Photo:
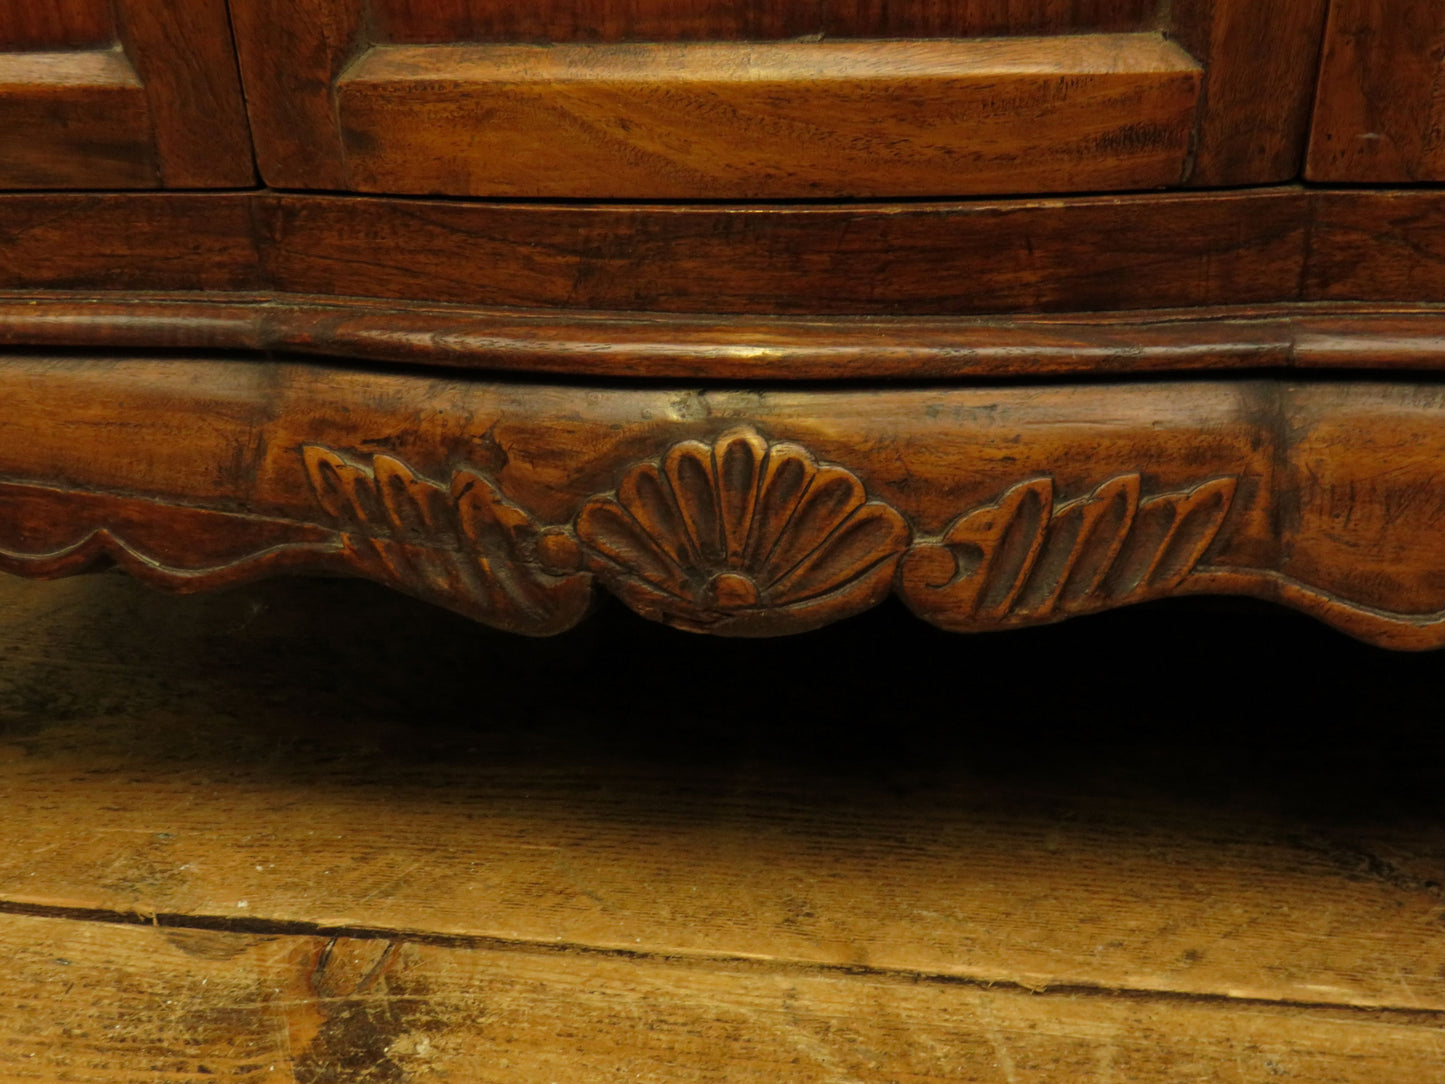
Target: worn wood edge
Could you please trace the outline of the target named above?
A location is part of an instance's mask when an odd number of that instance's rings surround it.
[[[887,378],[945,379],[1126,373],[1337,369],[1427,371],[1445,367],[1445,304],[1289,303],[1267,306],[1038,315],[1030,317],[757,317],[496,309],[279,294],[117,294],[0,294],[0,345],[15,347],[236,350],[284,353],[490,371],[599,377],[770,381]]]

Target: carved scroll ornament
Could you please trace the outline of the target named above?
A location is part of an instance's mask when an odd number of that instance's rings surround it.
[[[1138,474],[1109,479],[1084,498],[1059,503],[1050,478],[1020,482],[993,505],[965,511],[938,538],[915,537],[907,520],[892,505],[869,497],[859,477],[839,465],[823,463],[799,443],[768,441],[752,429],[736,429],[711,442],[685,441],[625,470],[615,490],[586,500],[571,525],[544,525],[504,498],[493,481],[471,470],[457,470],[447,485],[424,478],[396,458],[378,454],[367,464],[315,445],[304,449],[305,470],[319,503],[340,527],[343,553],[354,571],[497,626],[539,635],[570,627],[587,611],[593,575],[641,616],[693,631],[746,636],[776,635],[809,629],[868,609],[896,588],[915,613],[945,628],[964,630],[1044,621],[1169,593],[1189,576],[1224,524],[1235,490],[1235,478],[1213,478],[1188,491],[1143,497]]]
[[[43,576],[65,575],[106,559],[158,585],[186,591],[227,585],[273,573],[345,570],[501,628],[530,635],[555,634],[575,625],[591,607],[596,579],[640,615],[687,630],[737,636],[777,635],[810,629],[864,611],[895,590],[916,614],[946,629],[965,631],[1043,622],[1165,595],[1183,589],[1224,528],[1237,486],[1234,477],[1207,478],[1188,490],[1147,495],[1137,473],[1106,479],[1085,496],[1061,501],[1047,476],[1021,480],[992,504],[965,510],[938,536],[919,536],[898,509],[869,495],[862,481],[846,467],[824,462],[798,443],[770,441],[751,428],[739,428],[706,442],[688,439],[623,470],[615,489],[585,499],[570,524],[546,524],[506,497],[495,480],[473,469],[456,469],[446,480],[429,479],[393,455],[356,458],[320,445],[303,445],[300,458],[320,516],[330,522],[258,523],[222,513],[176,508],[166,515],[190,517],[189,546],[199,538],[234,539],[242,526],[282,531],[274,543],[207,568],[165,563],[153,529],[149,546],[137,546],[108,527],[90,531],[80,542],[41,553],[0,549],[0,570]],[[54,498],[73,505],[82,498],[57,492]],[[176,559],[192,557],[184,540]]]

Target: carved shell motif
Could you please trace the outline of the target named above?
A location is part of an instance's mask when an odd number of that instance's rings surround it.
[[[591,602],[591,577],[580,569],[581,556],[574,538],[563,528],[542,528],[529,514],[504,498],[486,477],[464,469],[453,473],[449,486],[421,477],[395,457],[376,454],[368,465],[313,444],[302,449],[307,476],[319,503],[341,526],[344,555],[354,571],[493,626],[532,635],[549,635],[572,627],[585,614]]]
[[[690,630],[745,636],[775,635],[811,629],[870,607],[888,595],[898,560],[909,544],[911,531],[901,515],[889,505],[869,500],[860,479],[844,468],[820,463],[797,443],[770,443],[749,428],[725,433],[711,444],[691,440],[671,446],[659,462],[643,462],[627,470],[614,495],[593,497],[580,511],[575,525],[592,570],[633,609],[647,617]]]
[[[1056,504],[1053,479],[1040,477],[1011,487],[997,503],[960,515],[938,540],[918,540],[900,568],[900,593],[916,614],[948,630],[961,631],[1047,621],[1162,596],[1177,588],[1209,550],[1230,511],[1238,483],[1235,477],[1214,478],[1186,491],[1141,497],[1141,476],[1130,474],[1109,479],[1083,498]]]

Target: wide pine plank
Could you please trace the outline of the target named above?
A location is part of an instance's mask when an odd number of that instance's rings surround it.
[[[543,951],[322,935],[245,933],[0,915],[0,945],[9,966],[0,998],[0,1072],[8,1082],[125,1080],[131,1084],[436,1081],[547,1083],[562,1081],[864,1082],[868,1084],[1008,1084],[1091,1079],[1204,1082],[1285,1078],[1332,1084],[1438,1080],[1442,1022],[1435,1016],[1067,993],[1039,996],[1025,990],[930,982],[761,964],[692,963],[638,955]]]
[[[0,699],[6,721],[0,768],[7,846],[0,850],[0,902],[186,921],[285,923],[642,953],[696,961],[750,961],[978,981],[1435,1011],[1445,1009],[1439,830],[1426,811],[1401,815],[1400,803],[1435,794],[1436,730],[1379,729],[1381,712],[1429,687],[1426,657],[1382,657],[1312,625],[1274,617],[1255,628],[1233,613],[1171,637],[1115,617],[979,641],[935,634],[886,611],[803,640],[764,644],[699,642],[613,614],[547,644],[507,639],[362,586],[297,582],[189,601],[152,596],[118,578],[4,585]],[[1306,692],[1278,677],[1252,700],[1246,691],[1277,666],[1315,682]],[[1389,693],[1348,682],[1367,658]],[[1291,730],[1287,720],[1315,712],[1334,730]],[[1278,664],[1281,641],[1292,636],[1309,662]],[[1357,733],[1329,721],[1357,715],[1377,729]]]

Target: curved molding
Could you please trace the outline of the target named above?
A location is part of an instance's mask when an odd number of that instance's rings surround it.
[[[1445,365],[1445,306],[1287,305],[1004,317],[811,317],[552,312],[280,294],[133,295],[108,294],[0,296],[0,345],[120,349],[189,349],[281,352],[468,369],[615,378],[626,377],[713,380],[789,380],[1049,376],[1091,373],[1244,372],[1283,368],[1432,370]]]

